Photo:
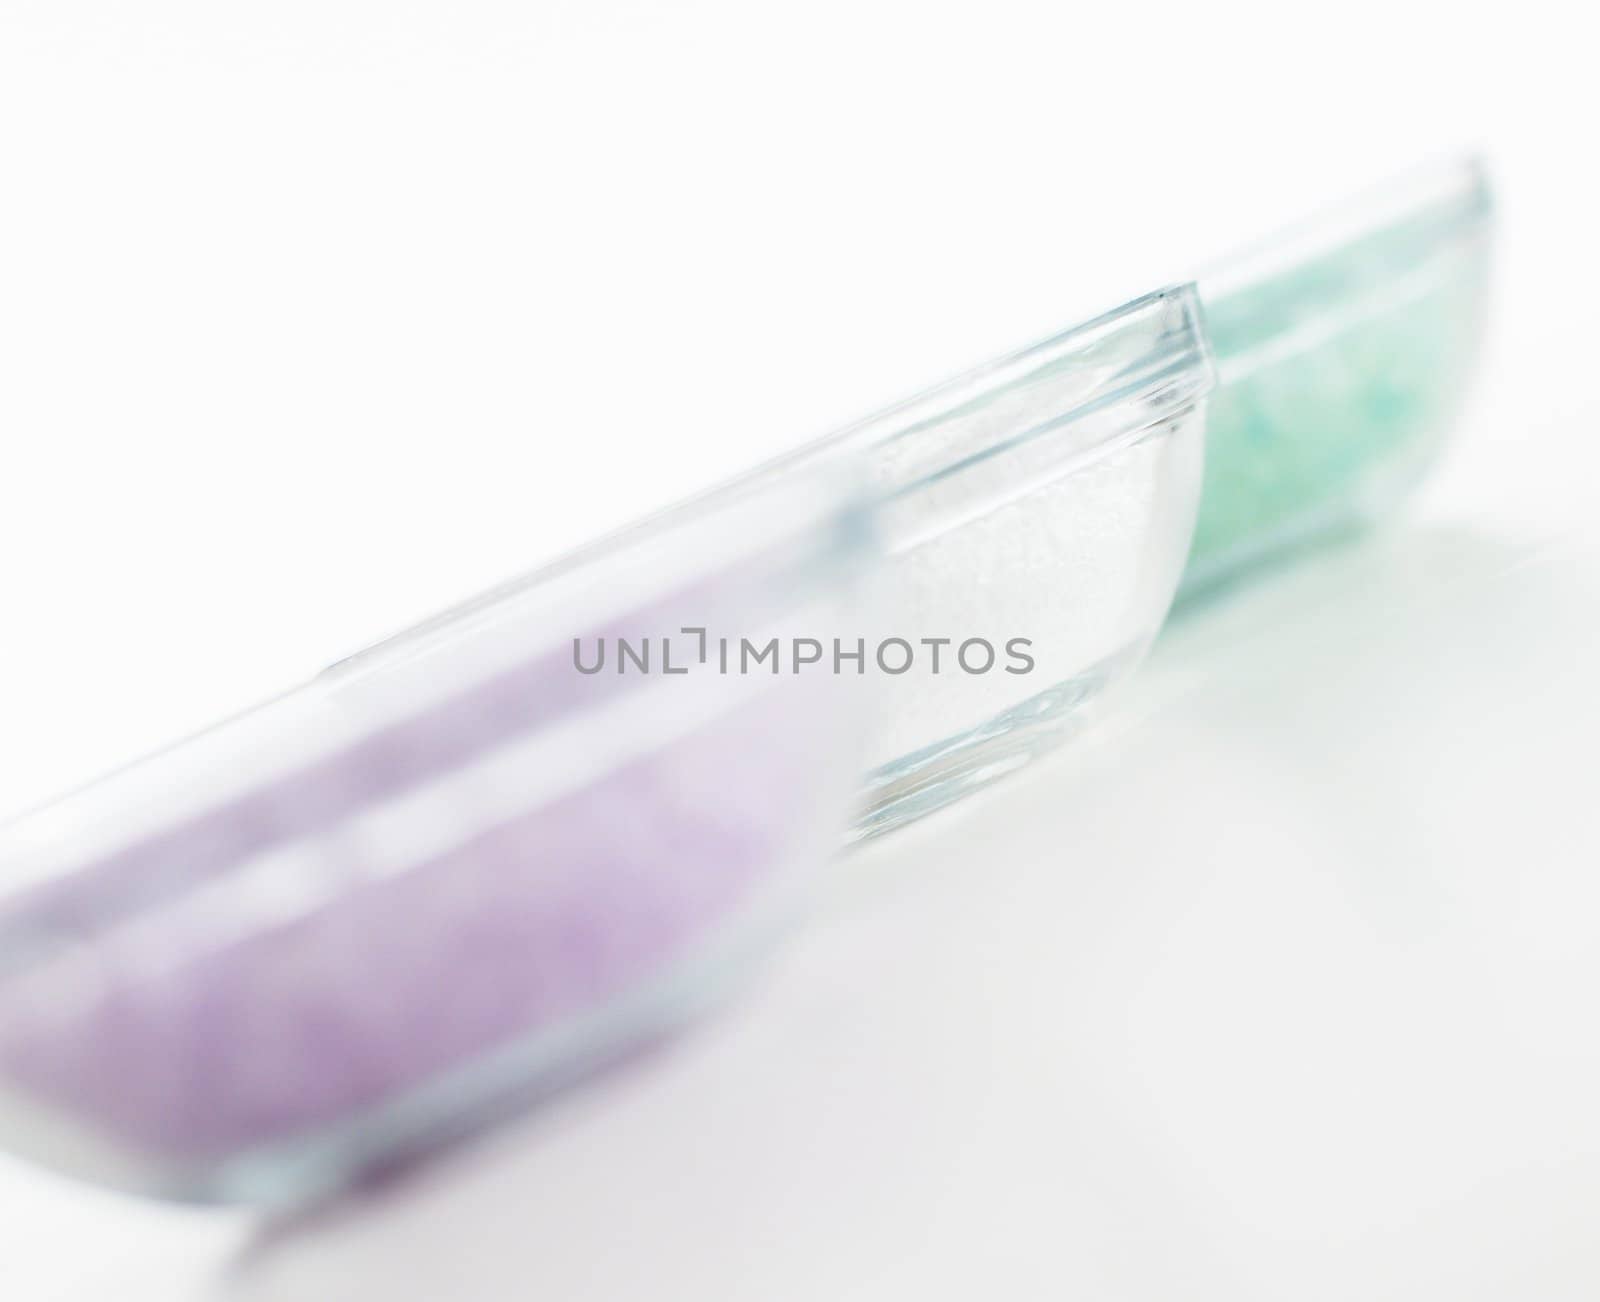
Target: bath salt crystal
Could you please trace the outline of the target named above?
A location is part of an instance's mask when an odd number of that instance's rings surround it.
[[[1135,662],[1165,615],[1188,546],[1199,487],[1204,401],[1213,379],[1192,285],[1158,292],[946,384],[812,449],[813,456],[843,449],[864,464],[887,557],[871,585],[864,639],[875,712],[866,795],[855,837],[878,835],[960,797],[1066,738],[1103,691]],[[980,668],[960,663],[966,645]]]
[[[1139,608],[1161,577],[1152,573],[1151,540],[1162,512],[1173,512],[1179,529],[1186,507],[1171,487],[1173,447],[1166,432],[1157,432],[1094,464],[897,555],[876,584],[891,615],[877,628],[918,645],[918,659],[911,671],[895,677],[873,667],[880,720],[871,737],[875,767],[950,741],[1051,690],[1070,700],[1075,684],[1091,692],[1144,634],[1153,612]],[[997,661],[986,673],[967,673],[957,660],[961,642],[980,638],[996,649]],[[1023,663],[1006,657],[1012,639],[1025,639],[1032,666],[1025,674],[1006,671]],[[946,638],[937,674],[920,642],[923,638]]]
[[[93,954],[78,952],[60,961],[94,966],[89,993],[69,996],[51,965],[0,986],[0,1068],[10,1088],[87,1128],[107,1145],[171,1162],[230,1156],[355,1119],[504,1049],[521,1050],[547,1031],[663,974],[720,928],[737,926],[804,837],[838,732],[794,684],[782,683],[616,771],[399,872],[364,873],[359,863],[342,867],[349,889],[302,917],[227,939],[156,933],[185,952],[148,955],[109,931]]]

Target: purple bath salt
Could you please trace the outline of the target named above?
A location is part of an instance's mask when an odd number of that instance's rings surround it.
[[[168,963],[126,951],[160,936],[138,935],[120,947],[113,931],[93,959],[100,988],[66,1016],[45,987],[33,1009],[21,1007],[29,982],[11,982],[0,1025],[0,1067],[18,1088],[122,1147],[171,1159],[212,1158],[318,1130],[397,1098],[514,1041],[538,1035],[661,974],[722,924],[755,907],[760,890],[806,840],[838,740],[793,684],[780,682],[694,730],[596,780],[398,873],[363,882],[359,865],[346,865],[355,883],[328,907],[213,948],[200,936],[193,957]]]

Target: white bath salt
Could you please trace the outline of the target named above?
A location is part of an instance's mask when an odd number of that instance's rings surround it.
[[[1130,662],[1159,621],[1182,559],[1182,545],[1193,516],[1192,481],[1198,470],[1198,418],[1191,410],[1127,444],[986,512],[897,551],[874,584],[878,612],[868,647],[896,637],[912,644],[916,656],[905,673],[891,673],[870,653],[866,671],[873,679],[879,713],[869,757],[874,770],[914,769],[924,751],[944,749],[1009,712],[1039,699],[1039,724],[1052,726],[1100,692],[1122,662]],[[896,646],[881,657],[897,670],[906,658]],[[985,643],[995,652],[987,669]],[[949,639],[933,646],[923,639]]]

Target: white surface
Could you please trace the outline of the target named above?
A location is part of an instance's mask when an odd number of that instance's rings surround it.
[[[1281,7],[812,4],[366,5],[337,0],[243,8],[13,3],[0,14],[0,567],[10,604],[0,663],[0,804],[18,806],[284,684],[398,625],[673,495],[1164,277],[1340,190],[1462,141],[1487,145],[1505,200],[1496,347],[1454,459],[1401,530],[1271,582],[1178,629],[1095,742],[841,868],[817,917],[749,999],[676,1049],[371,1202],[279,1231],[98,1196],[0,1160],[7,1302],[719,1298],[1592,1298],[1600,1288],[1600,1039],[1592,1029],[1599,836],[1592,815],[1600,581],[1592,293],[1597,209],[1587,46],[1536,4],[1474,32],[1454,5],[1351,5],[1310,18]]]

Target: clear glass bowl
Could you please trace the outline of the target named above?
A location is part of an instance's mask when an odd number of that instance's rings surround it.
[[[1200,279],[1219,383],[1210,403],[1205,481],[1194,542],[1180,597],[1185,599],[1213,588],[1257,564],[1339,530],[1376,519],[1389,511],[1422,479],[1457,416],[1481,347],[1492,222],[1489,184],[1480,163],[1470,160],[1417,172],[1303,228],[1284,233]]]
[[[690,1014],[785,914],[794,873],[836,848],[852,796],[858,702],[833,675],[727,674],[695,649],[721,638],[827,636],[844,620],[851,579],[867,551],[862,519],[832,479],[804,476],[717,494],[667,514],[344,663],[299,690],[0,829],[0,1140],[17,1151],[106,1185],[185,1199],[279,1201],[311,1195],[461,1131],[627,1052]]]
[[[1158,292],[950,382],[804,450],[777,469],[845,455],[864,467],[886,556],[868,585],[867,620],[848,648],[860,654],[838,667],[869,680],[874,709],[865,804],[854,834],[867,837],[908,822],[1021,765],[1069,735],[1107,688],[1138,662],[1166,614],[1188,549],[1202,474],[1204,403],[1213,376],[1192,286]]]

